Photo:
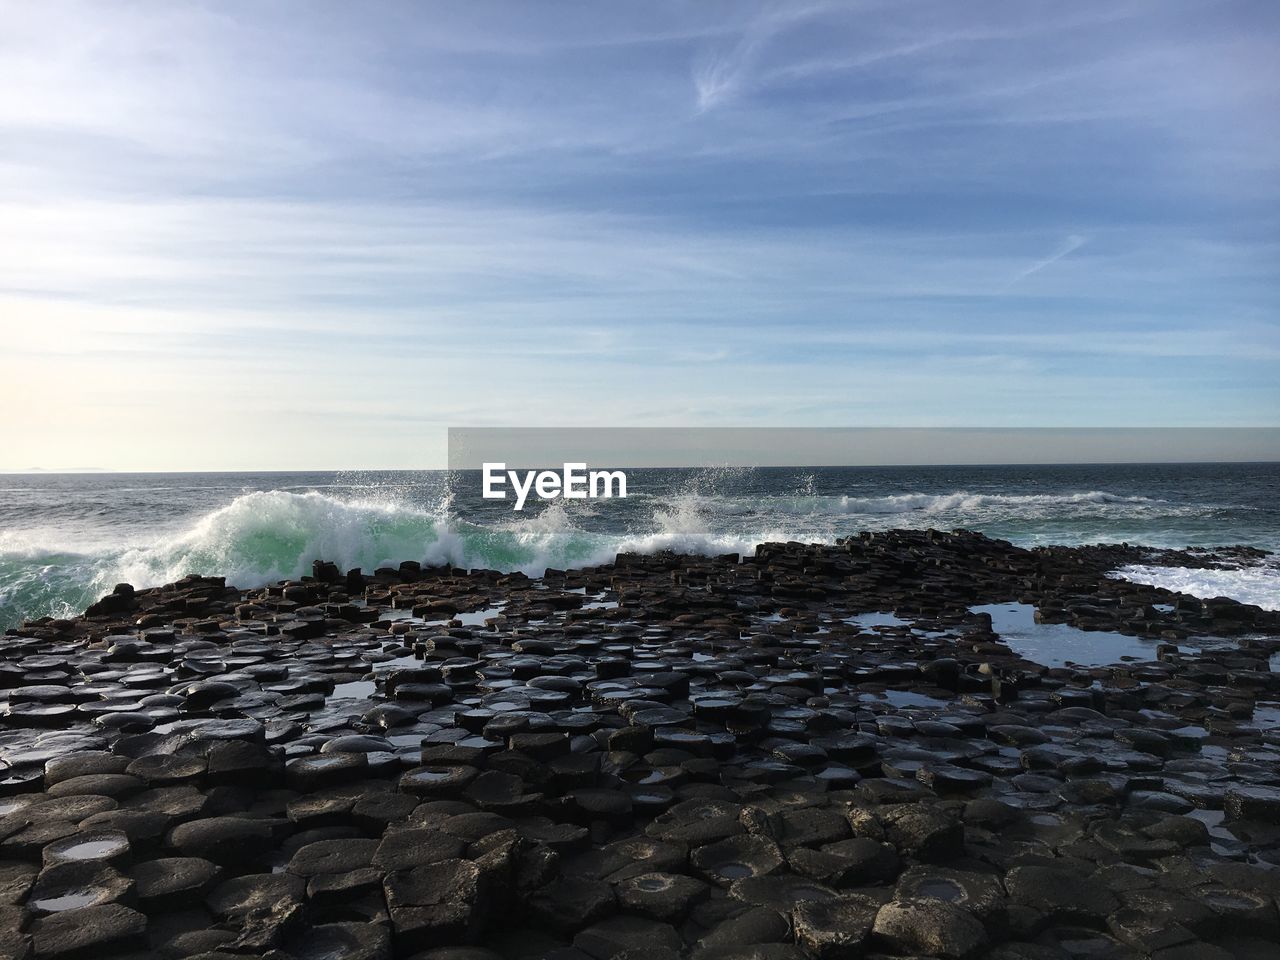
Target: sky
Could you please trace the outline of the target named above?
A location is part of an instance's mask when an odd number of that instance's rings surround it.
[[[1268,0],[753,2],[426,2],[0,3],[0,469],[271,469],[441,467],[447,426],[1249,426],[1280,426],[1280,57],[1280,5]]]

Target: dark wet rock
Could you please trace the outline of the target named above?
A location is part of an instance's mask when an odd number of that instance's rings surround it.
[[[464,860],[446,860],[388,874],[383,886],[397,948],[412,952],[445,942],[467,942],[476,935],[478,922],[477,910],[480,893],[480,874],[474,864]]]
[[[270,850],[272,838],[271,827],[263,821],[239,816],[223,816],[190,821],[175,827],[169,834],[167,845],[184,856],[202,858],[223,866],[241,866],[259,861]]]
[[[366,753],[324,753],[311,757],[302,757],[289,761],[284,768],[285,781],[290,788],[303,792],[310,792],[334,785],[347,783],[362,779],[368,774],[369,762]]]
[[[888,841],[903,855],[922,861],[940,863],[964,855],[964,828],[955,811],[937,806],[914,803],[892,805],[872,810],[854,808],[850,810],[849,820],[855,835]]]
[[[770,838],[758,836],[737,836],[698,847],[690,855],[690,865],[698,875],[712,883],[727,887],[735,881],[749,877],[766,876],[783,869],[784,859],[778,845]]]
[[[404,956],[537,958],[649,960],[965,954],[976,922],[992,943],[990,960],[1122,960],[1211,955],[1229,940],[1237,960],[1268,957],[1280,933],[1277,740],[1264,721],[1280,687],[1267,662],[1280,648],[1280,616],[1224,601],[1203,602],[1107,576],[1125,563],[1252,562],[1246,554],[1149,551],[1124,545],[1024,550],[974,534],[901,531],[853,537],[834,545],[766,544],[749,557],[619,556],[613,564],[531,578],[408,563],[367,574],[317,563],[314,577],[243,591],[200,577],[100,604],[96,615],[11,630],[0,663],[0,687],[12,691],[0,731],[0,886],[8,929],[45,920],[29,892],[41,863],[40,897],[92,873],[107,902],[148,912],[146,950],[167,956],[307,958]],[[974,604],[1034,603],[1039,620],[1147,638],[1150,660],[1047,669],[1014,656]],[[128,849],[81,861],[58,859],[91,835],[124,836]],[[898,623],[854,616],[894,609]],[[61,907],[85,909],[79,887]],[[883,912],[886,937],[865,930]]]
[[[139,949],[145,946],[146,917],[137,911],[117,903],[109,903],[54,913],[35,921],[30,930],[36,957],[49,957],[61,960],[91,960],[128,949]]]
[[[132,875],[137,886],[138,901],[147,910],[172,910],[194,905],[203,901],[204,896],[218,880],[221,870],[209,860],[191,857],[180,858],[164,858],[141,862],[133,868]]]
[[[562,934],[568,934],[610,916],[616,909],[616,898],[610,884],[584,878],[563,877],[550,883],[530,897],[527,904],[530,916],[540,925]]]
[[[128,837],[120,830],[90,829],[67,836],[48,844],[43,850],[43,858],[46,865],[69,861],[76,862],[91,861],[118,866],[126,865],[131,859],[132,850]]]
[[[575,947],[596,960],[607,960],[628,951],[660,949],[679,951],[682,946],[682,941],[675,928],[668,924],[636,917],[621,915],[594,924],[577,935],[573,941]]]
[[[819,851],[803,848],[791,852],[787,857],[791,867],[797,872],[838,888],[867,885],[892,880],[898,873],[900,862],[898,855],[890,844],[863,837],[859,837],[825,845]]]
[[[37,868],[32,864],[17,862],[0,862],[0,905],[15,905],[24,902],[38,872]]]
[[[103,773],[78,776],[60,781],[47,789],[48,795],[54,797],[87,796],[102,796],[120,799],[139,792],[145,787],[145,782],[136,777],[120,773],[113,774]]]
[[[370,866],[373,861],[375,850],[379,849],[379,842],[371,839],[334,839],[313,842],[299,848],[286,866],[287,872],[300,876],[310,878],[321,874],[344,873]]]
[[[57,862],[43,869],[31,887],[25,903],[27,910],[37,915],[58,913],[90,906],[118,903],[133,907],[135,886],[133,881],[106,863],[91,861]]]
[[[916,953],[953,960],[963,960],[978,953],[987,944],[987,936],[982,924],[966,911],[947,902],[931,899],[893,900],[881,907],[875,917],[873,931],[876,939],[895,953],[906,954]]]
[[[270,915],[278,908],[301,904],[305,895],[305,881],[295,876],[282,873],[267,874],[250,874],[226,880],[214,888],[206,897],[206,903],[215,917],[236,921],[251,917]]]
[[[829,900],[837,896],[836,891],[808,878],[785,874],[771,876],[746,878],[734,882],[730,889],[730,896],[749,904],[770,907],[786,914],[798,903],[814,900]]]
[[[408,770],[400,779],[399,784],[401,790],[421,798],[438,798],[459,796],[478,774],[474,768],[467,766],[455,766],[427,765]]]
[[[972,914],[989,927],[998,927],[1002,924],[1006,903],[1004,888],[1000,878],[991,874],[932,866],[917,866],[904,871],[899,878],[895,891],[895,898],[899,900],[913,900],[930,899],[952,904]]]
[[[222,883],[209,894],[206,901],[212,913],[237,925],[240,931],[233,945],[239,952],[264,952],[270,948],[278,947],[301,929],[305,923],[305,886],[299,878],[281,874],[259,874],[239,877]]]
[[[289,953],[300,960],[328,960],[335,957],[344,960],[392,960],[392,935],[383,925],[367,923],[324,923],[308,928],[303,935],[290,945]]]
[[[709,896],[709,889],[706,884],[694,879],[676,874],[655,872],[643,874],[620,882],[616,887],[616,897],[623,911],[669,923],[677,923],[685,917],[695,904]]]
[[[464,839],[433,828],[408,828],[398,827],[386,835],[376,846],[371,862],[387,872],[410,869],[414,866],[459,858],[464,853],[467,843]]]
[[[1104,887],[1090,881],[1087,875],[1063,868],[1044,866],[1022,866],[1011,869],[1003,882],[1010,898],[1017,903],[1031,907],[1057,920],[1101,924],[1119,905],[1114,895]]]
[[[1235,820],[1255,820],[1272,824],[1280,824],[1280,787],[1241,786],[1230,789],[1226,792],[1224,808],[1228,819]]]
[[[796,942],[804,947],[808,954],[820,960],[846,960],[863,956],[866,944],[881,905],[877,899],[851,893],[827,900],[811,900],[798,903],[791,912]]]
[[[93,751],[66,757],[55,758],[45,763],[44,780],[46,787],[74,778],[87,775],[124,773],[130,762],[128,758],[115,755],[105,751]]]
[[[781,943],[791,938],[792,926],[788,917],[777,910],[765,907],[749,907],[738,910],[716,923],[698,942],[699,954],[704,950],[729,950],[766,943]]]
[[[194,755],[175,755],[157,754],[140,757],[129,762],[124,772],[141,779],[150,786],[158,786],[192,782],[203,776],[207,769],[206,757]]]

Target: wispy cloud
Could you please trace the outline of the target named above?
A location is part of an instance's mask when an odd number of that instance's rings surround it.
[[[1051,254],[1033,263],[1015,274],[1004,287],[1006,291],[1021,282],[1069,255],[1082,247],[1088,242],[1088,238],[1075,234],[1066,237]]]

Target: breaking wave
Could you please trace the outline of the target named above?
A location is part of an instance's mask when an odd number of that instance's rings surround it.
[[[1054,494],[1000,494],[960,492],[935,495],[918,493],[862,498],[845,496],[840,498],[841,509],[848,514],[884,515],[920,513],[927,514],[964,514],[976,516],[999,514],[1071,516],[1081,514],[1118,513],[1158,513],[1164,515],[1183,515],[1196,511],[1196,507],[1175,504],[1169,501],[1137,496],[1121,496],[1101,491]]]
[[[1230,569],[1212,569],[1134,565],[1116,570],[1113,576],[1202,598],[1224,596],[1269,610],[1280,610],[1280,564],[1270,562]]]
[[[743,477],[710,473],[682,489],[664,495],[643,493],[618,502],[559,502],[517,514],[503,508],[487,514],[454,509],[446,490],[430,502],[415,501],[405,487],[391,491],[368,485],[321,490],[292,487],[243,492],[216,510],[150,527],[139,521],[86,528],[80,521],[31,530],[0,532],[0,629],[30,617],[74,615],[122,581],[142,588],[171,582],[191,573],[226,576],[228,583],[244,588],[309,574],[314,559],[367,570],[408,561],[540,574],[546,569],[588,566],[612,561],[618,552],[750,553],[762,541],[830,542],[857,532],[907,526],[967,527],[1024,543],[1076,543],[1125,538],[1154,545],[1186,545],[1183,535],[1202,529],[1218,543],[1221,533],[1214,507],[1103,492],[1007,493],[959,491],[858,497],[816,494],[812,478],[785,492],[732,490]],[[1192,571],[1175,590],[1275,600],[1276,584],[1265,575],[1244,571]],[[1164,567],[1146,572],[1135,570],[1125,576],[1161,577],[1166,587],[1177,574]],[[1167,536],[1181,542],[1158,543]]]
[[[140,546],[84,552],[40,545],[31,535],[0,539],[0,618],[10,621],[21,615],[73,616],[121,581],[142,587],[164,584],[192,573],[226,576],[228,583],[249,587],[310,574],[314,559],[332,560],[343,570],[358,567],[368,571],[405,560],[540,574],[545,570],[611,562],[617,553],[670,551],[709,554],[752,551],[757,540],[709,531],[704,513],[692,506],[653,509],[653,527],[637,534],[598,533],[580,528],[560,502],[532,516],[485,525],[449,516],[446,506],[431,510],[405,503],[342,499],[314,491],[303,493],[273,490],[243,494],[226,506],[206,514],[183,533]]]

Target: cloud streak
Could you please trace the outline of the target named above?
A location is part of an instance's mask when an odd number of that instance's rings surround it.
[[[1005,286],[1006,291],[1019,283],[1071,254],[1082,247],[1088,242],[1088,238],[1080,235],[1073,234],[1066,237],[1052,253],[1018,272]]]

